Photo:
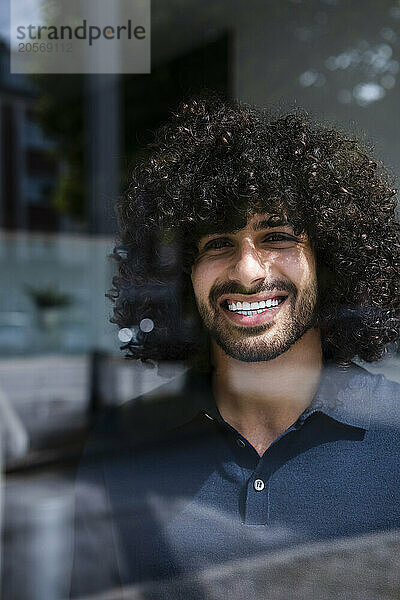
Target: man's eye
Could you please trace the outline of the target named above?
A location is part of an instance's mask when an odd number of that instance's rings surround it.
[[[210,241],[206,244],[204,248],[205,250],[212,249],[219,249],[230,246],[231,244],[230,240],[229,240],[225,238],[217,238]]]
[[[271,243],[280,247],[286,247],[293,244],[297,241],[294,237],[286,234],[278,233],[271,233],[266,236],[263,241],[267,243]]]
[[[293,239],[288,236],[282,234],[274,233],[267,236],[266,235],[265,241],[277,241],[288,240]]]

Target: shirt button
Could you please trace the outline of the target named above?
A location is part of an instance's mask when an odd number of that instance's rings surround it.
[[[260,479],[256,479],[253,484],[255,491],[262,491],[265,487],[265,485],[264,481]]]
[[[242,448],[246,446],[245,442],[240,438],[237,438],[236,442],[239,447],[243,447]]]

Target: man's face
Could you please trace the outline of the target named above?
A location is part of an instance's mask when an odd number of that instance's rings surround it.
[[[268,361],[284,353],[314,325],[316,320],[317,286],[315,259],[306,234],[295,236],[292,226],[285,224],[271,227],[268,221],[270,214],[254,214],[249,218],[245,227],[238,231],[204,236],[200,239],[198,256],[192,268],[191,278],[198,309],[205,326],[216,343],[230,356],[241,361],[252,362]]]

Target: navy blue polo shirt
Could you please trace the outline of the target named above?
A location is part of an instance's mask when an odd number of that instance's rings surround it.
[[[324,368],[318,390],[310,405],[290,427],[272,443],[261,457],[247,440],[221,417],[212,394],[209,373],[190,373],[180,392],[168,385],[142,397],[107,415],[93,434],[77,477],[75,552],[73,591],[77,595],[142,581],[179,577],[206,567],[259,556],[301,543],[400,527],[400,436],[400,386],[355,366],[345,369],[331,365]]]

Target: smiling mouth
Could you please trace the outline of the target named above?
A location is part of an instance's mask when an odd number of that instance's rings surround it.
[[[235,302],[228,299],[223,301],[221,304],[222,308],[233,315],[253,316],[264,313],[267,313],[279,306],[286,300],[288,296],[276,296],[276,297],[254,302],[240,301]]]

